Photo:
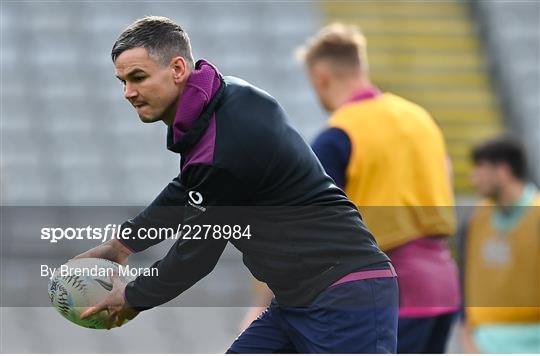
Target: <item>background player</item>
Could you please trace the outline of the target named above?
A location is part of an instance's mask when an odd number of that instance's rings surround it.
[[[400,289],[400,307],[398,353],[443,353],[452,321],[459,304],[459,293],[457,269],[448,249],[446,238],[455,232],[454,201],[451,185],[450,168],[442,132],[433,119],[423,108],[394,94],[383,93],[370,82],[366,39],[356,27],[334,24],[321,29],[319,33],[309,40],[299,53],[305,63],[313,87],[324,109],[332,113],[326,129],[314,140],[313,149],[327,172],[346,193],[349,198],[358,205],[367,224],[374,232],[379,246],[389,254],[397,270]]]
[[[536,354],[540,352],[540,194],[536,186],[528,182],[525,151],[522,145],[515,139],[509,136],[500,136],[484,142],[473,149],[472,156],[474,164],[472,181],[478,192],[485,199],[480,202],[470,217],[464,238],[464,275],[465,297],[464,342],[468,351],[487,353],[529,353]]]

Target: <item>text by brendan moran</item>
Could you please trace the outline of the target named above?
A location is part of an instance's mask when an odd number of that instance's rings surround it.
[[[128,265],[119,265],[118,268],[93,266],[94,267],[71,267],[67,265],[62,265],[58,268],[54,267],[52,268],[47,265],[41,265],[41,276],[52,278],[54,275],[64,277],[72,276],[83,277],[110,277],[114,275],[125,277],[150,276],[158,276],[158,268],[142,267],[131,267]]]

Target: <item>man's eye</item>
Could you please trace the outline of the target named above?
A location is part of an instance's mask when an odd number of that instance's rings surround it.
[[[139,82],[145,79],[147,77],[143,76],[137,76],[139,77],[135,77],[134,80],[134,81]]]

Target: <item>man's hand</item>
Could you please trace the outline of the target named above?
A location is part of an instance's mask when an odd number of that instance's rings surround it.
[[[89,308],[83,312],[80,316],[81,319],[87,318],[91,315],[107,310],[108,314],[107,329],[110,329],[113,325],[121,326],[125,320],[130,320],[136,317],[139,312],[129,306],[125,299],[124,294],[126,285],[125,285],[116,274],[110,277],[113,284],[113,288],[103,300],[94,306]]]
[[[133,252],[116,239],[112,239],[101,244],[85,252],[74,257],[73,259],[84,258],[100,258],[105,259],[124,265],[127,263],[129,255]]]

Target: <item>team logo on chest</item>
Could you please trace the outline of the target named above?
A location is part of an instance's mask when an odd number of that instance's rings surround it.
[[[195,208],[200,210],[204,212],[205,210],[206,212],[206,208],[201,205],[203,203],[204,199],[201,193],[196,191],[188,191],[188,204]]]

